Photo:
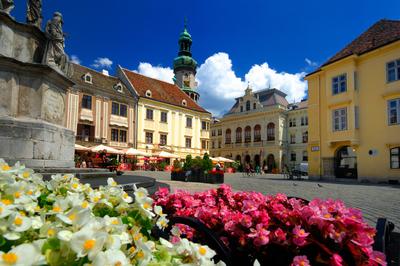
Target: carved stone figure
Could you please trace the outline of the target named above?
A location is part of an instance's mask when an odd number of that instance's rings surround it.
[[[46,27],[45,31],[49,39],[46,53],[45,62],[50,65],[58,68],[67,75],[70,69],[68,56],[64,53],[65,41],[65,35],[62,28],[63,23],[62,14],[58,12],[55,12],[52,19],[48,21]]]
[[[37,26],[39,28],[41,28],[42,18],[42,0],[28,0],[27,5],[27,12],[26,21],[29,25],[30,24]]]
[[[0,0],[0,11],[6,12],[7,14],[11,14],[10,13],[14,7],[14,0]]]

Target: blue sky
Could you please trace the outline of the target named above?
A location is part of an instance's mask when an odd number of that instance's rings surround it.
[[[114,63],[110,66],[108,61],[101,61],[104,65],[98,68],[110,67],[111,74],[118,65],[163,79],[169,79],[171,63],[177,52],[177,39],[183,27],[184,16],[188,17],[188,27],[194,42],[192,48],[194,56],[200,67],[208,61],[208,65],[204,65],[199,78],[199,91],[204,93],[203,103],[215,113],[220,113],[228,109],[233,97],[238,95],[240,90],[236,88],[236,94],[227,97],[222,110],[215,110],[204,101],[217,92],[227,92],[229,86],[243,86],[249,81],[256,90],[266,85],[266,81],[255,80],[254,76],[263,77],[273,86],[282,86],[292,99],[297,100],[302,94],[289,86],[298,86],[302,92],[306,89],[296,81],[287,86],[282,85],[286,80],[283,74],[288,73],[295,75],[312,70],[316,64],[322,63],[374,23],[382,18],[400,19],[400,0],[378,1],[367,0],[363,1],[305,1],[218,0],[186,1],[149,0],[143,1],[121,0],[110,1],[96,0],[82,0],[52,1],[44,0],[44,20],[49,19],[54,11],[61,11],[64,16],[64,31],[69,34],[66,44],[67,54],[77,56],[83,65],[92,66],[96,58],[107,58]],[[25,1],[17,0],[13,14],[18,20],[23,21],[25,12]],[[211,70],[216,71],[221,64],[223,69],[219,75],[213,76],[219,80],[215,82],[207,79]],[[290,77],[301,79],[302,75]],[[248,75],[253,68],[253,75]],[[275,80],[270,76],[275,73]]]

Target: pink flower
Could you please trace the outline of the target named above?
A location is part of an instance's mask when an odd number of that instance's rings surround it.
[[[341,266],[343,265],[343,261],[342,257],[338,254],[334,254],[331,258],[330,262],[330,266]]]
[[[286,241],[286,233],[280,228],[278,228],[273,234],[275,237],[279,242],[283,242]]]
[[[298,246],[304,246],[306,243],[306,239],[309,234],[310,233],[306,233],[304,229],[300,229],[302,228],[298,225],[296,225],[292,232],[294,234],[293,239],[293,243]]]
[[[373,251],[370,257],[371,260],[379,265],[386,266],[387,264],[385,255],[382,253],[377,251]]]
[[[308,259],[307,260],[307,256],[295,256],[291,265],[292,266],[310,266],[310,263]]]

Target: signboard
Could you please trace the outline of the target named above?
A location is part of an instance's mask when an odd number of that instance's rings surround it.
[[[320,150],[320,147],[318,146],[312,146],[311,149],[312,152],[315,152]]]

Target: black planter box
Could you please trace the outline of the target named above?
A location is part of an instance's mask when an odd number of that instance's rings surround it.
[[[176,181],[186,181],[186,176],[184,171],[180,171],[182,172],[171,172],[171,180]]]
[[[210,173],[206,175],[206,183],[216,184],[220,184],[224,183],[224,174],[217,173],[213,174],[215,173]]]

